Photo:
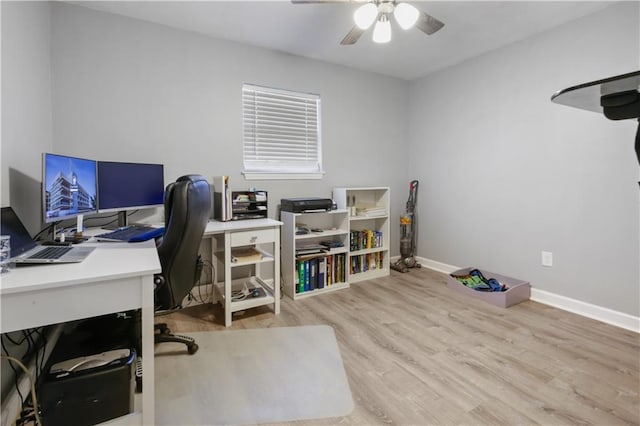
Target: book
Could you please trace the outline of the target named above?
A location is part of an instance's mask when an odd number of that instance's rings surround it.
[[[318,272],[317,276],[318,278],[317,288],[323,288],[325,287],[326,279],[326,268],[327,262],[325,257],[318,259]]]
[[[310,265],[309,267],[310,271],[309,278],[309,288],[310,290],[314,290],[316,289],[317,279],[317,263],[316,259],[312,259],[307,261]]]
[[[299,243],[296,245],[295,252],[296,256],[302,255],[315,254],[325,253],[328,249],[324,245],[313,243]]]
[[[309,291],[310,289],[309,266],[309,261],[304,261],[304,291]]]
[[[326,241],[321,241],[318,243],[328,249],[344,247],[344,246],[343,242],[338,240],[334,241],[328,240],[324,240]]]
[[[297,264],[297,275],[298,280],[297,287],[297,292],[302,294],[305,290],[304,285],[304,261],[298,261]]]

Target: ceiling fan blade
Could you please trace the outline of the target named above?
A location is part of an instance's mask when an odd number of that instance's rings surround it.
[[[354,26],[349,32],[343,39],[340,43],[342,45],[352,45],[356,43],[361,36],[365,31],[357,26]]]
[[[351,0],[291,0],[291,3],[296,4],[305,4],[326,3],[349,3],[361,1],[362,0],[355,0],[357,1]],[[363,1],[367,1],[369,0],[365,0]]]
[[[441,21],[429,15],[424,12],[421,12],[417,22],[415,23],[416,27],[425,33],[430,35],[441,29],[445,25]]]

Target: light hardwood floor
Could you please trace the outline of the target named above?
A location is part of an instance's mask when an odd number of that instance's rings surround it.
[[[303,424],[323,425],[330,424],[475,425],[521,424],[562,425],[593,424],[597,425],[640,424],[640,335],[531,301],[503,309],[470,298],[446,288],[446,275],[426,269],[414,269],[405,274],[392,272],[391,276],[354,284],[348,289],[295,302],[285,297],[282,301],[281,314],[276,316],[267,308],[259,308],[235,315],[231,329],[327,324],[334,328],[353,395],[355,409],[348,417],[299,422]],[[223,329],[224,314],[218,305],[208,304],[184,309],[165,318],[174,332],[185,332]]]

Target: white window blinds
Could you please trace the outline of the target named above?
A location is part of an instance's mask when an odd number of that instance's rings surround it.
[[[320,127],[320,95],[295,92],[252,85],[244,83],[242,92],[243,114],[243,151],[244,173],[248,179],[252,174],[261,176],[260,178],[276,178],[281,175],[286,178],[296,177],[301,178],[319,178],[322,174],[321,136]]]

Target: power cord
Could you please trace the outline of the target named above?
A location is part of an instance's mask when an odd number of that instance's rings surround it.
[[[0,354],[0,358],[3,358],[15,363],[20,367],[30,380],[31,394],[32,401],[34,409],[33,410],[33,415],[35,418],[35,425],[43,425],[37,408],[38,404],[37,397],[35,389],[35,382],[32,376],[25,365],[18,359],[8,355]],[[13,424],[17,424],[18,420],[23,416],[22,412],[15,417]]]
[[[232,301],[239,301],[244,300],[251,295],[252,292],[249,289],[245,281],[241,290],[236,290],[231,292],[231,297]]]
[[[19,376],[18,371],[12,362],[9,359],[8,364],[11,369],[13,373],[14,385],[20,400],[21,407],[24,406],[25,402],[24,396],[22,394],[19,387]],[[6,338],[13,343],[13,340],[6,334],[2,334],[1,346],[5,356],[10,357],[9,352],[5,345],[5,338]]]
[[[213,283],[213,278],[215,275],[215,267],[210,261],[206,260],[202,260],[202,266],[203,264],[202,272],[196,284],[189,294],[189,300],[193,300],[197,303],[202,304],[208,303],[211,299],[212,295],[212,291],[207,291],[205,294],[203,290],[202,279],[203,273],[208,280],[204,282],[209,282]],[[197,292],[193,291],[197,289]],[[209,272],[207,275],[207,270]]]
[[[7,359],[7,363],[11,369],[13,373],[14,384],[17,395],[20,401],[20,413],[18,413],[13,423],[15,426],[30,424],[36,424],[35,413],[39,408],[37,404],[37,400],[25,398],[20,389],[19,383],[21,375],[14,365],[14,363],[18,364],[24,371],[24,363],[31,358],[35,364],[35,377],[28,375],[29,379],[31,383],[38,383],[39,379],[44,367],[46,351],[48,341],[47,338],[46,327],[39,328],[26,329],[16,333],[22,333],[22,338],[13,337],[8,333],[2,334],[1,345],[3,353],[2,358]],[[25,352],[19,358],[17,354],[11,355],[7,348],[5,340],[15,346],[14,350],[21,350]]]
[[[250,297],[253,298],[261,297],[265,296],[265,292],[261,287],[252,285],[251,288],[247,285],[249,281],[245,281],[243,284],[243,288],[239,290],[235,290],[231,292],[231,301],[239,301],[244,300]]]

